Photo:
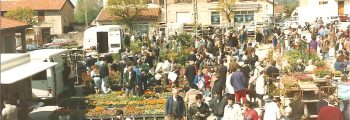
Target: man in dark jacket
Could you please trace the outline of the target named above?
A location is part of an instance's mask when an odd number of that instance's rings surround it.
[[[166,116],[170,115],[174,116],[174,120],[178,120],[182,119],[185,115],[184,113],[185,108],[184,101],[182,97],[178,95],[178,90],[175,88],[174,87],[172,91],[173,95],[172,96],[168,96],[167,98],[165,114]]]
[[[194,80],[196,75],[197,69],[194,65],[194,61],[190,61],[190,65],[186,68],[185,72],[185,76],[190,86],[194,86]]]
[[[279,71],[277,67],[276,66],[276,61],[272,61],[271,66],[268,67],[266,71],[268,76],[269,76],[269,80],[268,84],[271,85],[274,79],[275,81],[277,78],[278,75],[279,77]]]
[[[260,43],[261,41],[262,43],[263,37],[262,33],[258,30],[256,34],[256,42]]]
[[[218,71],[219,75],[219,81],[218,81],[220,86],[221,86],[219,90],[219,92],[222,92],[225,88],[226,79],[227,73],[227,67],[223,65],[224,61],[222,60],[220,60],[220,65],[218,70],[220,71]]]
[[[214,116],[216,116],[216,118],[217,120],[221,120],[223,116],[224,112],[224,109],[227,103],[225,102],[227,101],[226,96],[219,96],[219,95],[216,91],[216,94],[214,91],[213,97],[209,102],[209,107],[211,110]]]
[[[248,86],[250,75],[251,68],[250,67],[250,63],[249,65],[250,60],[245,60],[243,65],[242,66],[241,71],[246,79],[248,81],[244,82],[247,84],[245,84],[245,88],[248,88]]]
[[[196,97],[196,102],[191,105],[190,104],[189,113],[189,117],[193,119],[191,120],[207,120],[207,118],[210,114],[208,105],[207,104],[203,102],[203,95],[201,94],[197,94]]]
[[[306,113],[304,113],[304,109],[306,108],[307,109],[305,104],[301,101],[300,96],[299,92],[298,94],[297,92],[294,96],[294,100],[288,105],[292,108],[292,111],[291,116],[296,120],[301,120],[304,115],[306,115]]]

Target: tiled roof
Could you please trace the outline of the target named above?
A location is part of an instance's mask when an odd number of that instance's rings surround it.
[[[64,5],[67,2],[72,5],[74,5],[69,1],[71,0],[18,0],[2,1],[0,0],[1,8],[0,6],[0,11],[8,11],[19,7],[23,8],[27,7],[32,9],[35,10],[61,10],[61,9]]]
[[[0,17],[0,30],[7,29],[9,29],[19,27],[29,27],[31,26],[25,23],[13,20],[6,18]]]
[[[274,9],[275,13],[284,13],[284,7],[286,6],[282,5],[276,5]]]
[[[143,10],[142,10],[140,14],[140,18],[139,16],[138,20],[153,20],[159,17],[160,15],[160,8],[147,8]],[[99,22],[103,22],[114,21],[112,20],[116,18],[116,16],[114,16],[108,11],[110,10],[104,9],[100,11],[99,15],[98,15],[96,20]]]

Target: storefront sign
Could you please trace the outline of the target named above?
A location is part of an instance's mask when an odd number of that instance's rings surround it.
[[[257,9],[262,8],[262,5],[260,4],[237,4],[232,7],[234,9]]]

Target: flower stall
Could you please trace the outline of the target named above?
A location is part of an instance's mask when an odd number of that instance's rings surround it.
[[[122,110],[125,116],[134,117],[146,117],[148,116],[153,118],[157,116],[163,117],[166,101],[165,97],[158,97],[154,92],[148,91],[146,95],[151,96],[147,99],[143,96],[139,97],[124,97],[122,92],[114,92],[107,94],[94,94],[87,96],[83,98],[70,98],[66,100],[61,104],[61,108],[55,111],[51,116],[52,119],[57,119],[61,116],[71,116],[71,118],[79,115],[87,119],[109,119],[115,117],[116,110]],[[74,105],[76,107],[70,107]]]

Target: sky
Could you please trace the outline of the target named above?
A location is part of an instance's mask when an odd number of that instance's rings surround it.
[[[76,8],[77,2],[79,0],[70,0],[73,4]]]

